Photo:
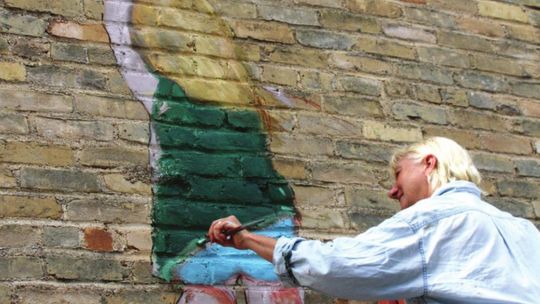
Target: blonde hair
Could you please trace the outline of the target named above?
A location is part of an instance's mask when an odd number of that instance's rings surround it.
[[[419,163],[428,155],[432,154],[436,157],[437,161],[435,169],[428,178],[431,192],[452,181],[461,180],[469,181],[479,185],[481,181],[481,176],[477,169],[474,165],[471,158],[466,150],[454,141],[450,139],[442,137],[430,137],[421,142],[416,143],[398,150],[394,154],[390,162],[391,169],[395,172],[399,161],[405,157],[413,160]]]

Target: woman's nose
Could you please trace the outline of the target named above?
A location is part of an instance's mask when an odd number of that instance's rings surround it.
[[[394,184],[390,190],[389,190],[387,194],[389,198],[394,199],[398,199],[397,195],[398,193],[398,187]]]

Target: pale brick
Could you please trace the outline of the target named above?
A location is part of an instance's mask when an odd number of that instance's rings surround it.
[[[376,162],[381,163],[385,165],[390,161],[393,151],[395,147],[390,145],[379,143],[374,144],[370,142],[360,142],[338,141],[336,146],[337,154],[342,157],[348,159],[358,159],[370,162]]]
[[[109,190],[116,192],[133,194],[150,195],[152,194],[151,185],[143,183],[144,182],[138,181],[132,182],[128,180],[121,174],[108,174],[103,176],[105,185]]]
[[[303,180],[307,179],[308,173],[306,167],[306,163],[303,161],[298,159],[284,158],[272,158],[272,164],[275,170],[281,175],[288,180],[293,179],[299,179]]]
[[[471,106],[481,109],[491,110],[504,115],[521,115],[523,110],[519,108],[519,103],[507,97],[497,95],[493,95],[481,92],[468,92],[467,97]],[[538,110],[540,110],[540,106],[539,105]],[[540,116],[540,111],[538,112]]]
[[[96,20],[103,20],[104,9],[104,5],[103,0],[83,0],[84,13],[86,17]]]
[[[73,107],[72,102],[72,98],[68,96],[59,95],[36,92],[24,90],[6,89],[0,89],[0,106],[4,108],[25,111],[50,112],[58,113],[61,112],[67,113],[72,111]]]
[[[396,18],[402,16],[402,11],[399,5],[385,0],[347,0],[346,3],[347,8],[354,12],[365,13],[380,16],[392,18]]]
[[[501,195],[506,196],[511,196],[528,198],[537,199],[540,197],[540,186],[537,182],[520,179],[521,180],[502,180],[497,182],[497,187]]]
[[[320,22],[323,27],[330,29],[350,31],[375,34],[381,32],[381,27],[376,18],[368,16],[357,14],[352,14],[344,11],[338,10],[326,10],[321,12]]]
[[[480,152],[471,152],[471,156],[475,165],[478,169],[483,170],[494,172],[513,173],[514,171],[514,165],[511,158],[504,156],[495,154],[491,154]]]
[[[513,93],[517,95],[534,98],[536,99],[540,99],[540,83],[534,82],[519,82],[512,84],[511,88]]]
[[[535,214],[537,218],[540,217],[540,200],[537,200],[532,202],[535,213]]]
[[[439,31],[437,36],[437,40],[440,45],[459,49],[472,50],[491,53],[496,53],[496,46],[493,40],[486,39],[471,35],[463,34],[455,32]]]
[[[82,257],[71,257],[63,255],[64,256],[51,256],[46,258],[48,274],[54,276],[59,279],[90,281],[102,280],[105,281],[121,281],[126,276],[128,271],[121,261],[110,259],[80,258]]]
[[[82,0],[58,0],[54,1],[40,0],[5,0],[5,5],[9,7],[21,8],[21,9],[38,11],[47,12],[72,17],[82,16]]]
[[[26,69],[24,64],[13,62],[0,62],[0,78],[1,80],[12,81],[25,81],[26,79]]]
[[[317,162],[312,164],[311,168],[312,178],[317,181],[340,183],[363,183],[372,184],[378,182],[372,169],[361,163],[325,162],[323,163]]]
[[[403,7],[405,19],[421,24],[429,26],[435,26],[445,28],[455,28],[456,26],[455,16],[448,14],[431,10],[415,8],[416,7]]]
[[[348,115],[356,117],[383,117],[382,107],[379,100],[356,96],[324,96],[323,103],[323,108],[324,112],[342,115]]]
[[[517,169],[518,175],[522,176],[539,177],[540,177],[540,161],[536,159],[516,159],[515,161]]]
[[[43,268],[43,262],[41,258],[35,257],[18,256],[16,257],[0,257],[0,280],[13,280],[36,279],[42,279],[44,275]]]
[[[298,80],[298,75],[296,69],[286,68],[288,67],[274,66],[266,65],[263,69],[262,76],[262,80],[265,81],[278,84],[290,86],[295,86]]]
[[[249,3],[236,2],[229,1],[225,2],[219,1],[215,1],[212,3],[216,12],[217,13],[222,16],[226,16],[238,18],[251,19],[255,19],[257,16],[257,8],[255,4]]]
[[[159,289],[155,290],[145,290],[138,289],[134,290],[119,290],[113,293],[107,294],[104,298],[104,304],[144,304],[148,303],[163,304],[173,304],[177,303],[179,297],[178,292],[173,292],[166,290]]]
[[[151,236],[152,228],[150,226],[143,228],[132,228],[119,231],[126,236],[127,244],[128,247],[136,250],[146,252],[150,252],[152,248],[152,240]]]
[[[416,95],[414,91],[414,87],[412,84],[396,79],[388,80],[384,82],[386,94],[390,97],[407,98],[416,98]],[[438,96],[438,91],[437,94]]]
[[[0,133],[6,133],[25,134],[29,132],[28,122],[25,116],[17,114],[0,114]]]
[[[459,28],[466,32],[492,37],[503,37],[505,34],[505,29],[502,24],[494,22],[493,20],[485,19],[479,19],[467,16],[461,16],[457,18],[457,23]],[[469,3],[473,2],[468,1]]]
[[[17,183],[15,178],[12,172],[8,169],[4,167],[0,167],[0,187],[7,188],[11,188],[16,187]]]
[[[353,210],[348,210],[348,214],[350,218],[353,228],[357,233],[361,233],[373,227],[378,225],[393,214],[393,212],[387,211],[384,213],[382,213],[386,215],[380,215],[381,212],[377,215],[372,214],[371,212],[360,209],[358,210],[351,209]]]
[[[132,282],[141,283],[159,283],[161,280],[156,277],[154,277],[152,273],[153,269],[153,266],[150,260],[144,260],[142,261],[137,261],[133,263],[131,280]]]
[[[0,303],[10,303],[11,301],[11,295],[12,293],[11,288],[9,285],[5,285],[4,284],[0,285]]]
[[[432,82],[448,85],[453,84],[452,74],[447,70],[432,65],[422,64],[415,64],[403,63],[396,66],[396,75],[405,78],[414,79]]]
[[[440,92],[441,98],[444,103],[462,107],[467,107],[469,104],[469,99],[467,95],[467,92],[463,90],[451,88],[445,88],[440,90]]]
[[[408,40],[419,41],[429,43],[436,43],[436,37],[433,32],[425,29],[406,26],[398,24],[387,24],[383,26],[383,31],[386,36]]]
[[[537,141],[534,143],[536,152],[538,154],[540,154],[540,140],[538,141]]]
[[[175,9],[163,8],[159,17],[153,18],[152,19],[159,22],[159,26],[164,26],[178,28],[186,30],[220,35],[230,35],[230,30],[220,18],[213,18],[206,14],[198,13]],[[132,18],[136,18],[138,15],[138,11],[136,8],[141,7],[137,5],[132,14]],[[141,16],[147,17],[146,12],[141,12]]]
[[[93,46],[88,46],[86,47],[88,58],[89,63],[95,64],[110,65],[116,65],[117,61],[113,52],[110,46],[104,46],[97,45]]]
[[[329,156],[333,155],[334,148],[331,140],[326,138],[315,138],[312,136],[307,137],[293,136],[286,134],[273,134],[271,138],[270,149],[273,152],[283,154],[289,154],[307,156],[315,156],[319,155],[321,156],[325,155]]]
[[[349,50],[355,43],[354,38],[348,35],[334,32],[321,31],[315,30],[306,30],[302,29],[296,31],[296,38],[301,45],[318,48],[327,49]]]
[[[305,48],[298,47],[284,46],[281,45],[279,46],[266,47],[263,51],[267,59],[272,62],[288,64],[289,65],[298,65],[306,67],[315,68],[322,68],[326,67],[326,63],[328,55],[317,50],[313,50]]]
[[[465,53],[456,52],[451,50],[437,47],[425,47],[419,46],[417,48],[419,60],[425,62],[431,63],[437,65],[451,66],[452,67],[466,68],[470,67],[470,63],[469,58]]]
[[[305,25],[318,26],[319,24],[317,11],[312,9],[295,7],[294,9],[281,6],[276,6],[258,5],[258,14],[262,19],[275,21],[298,25]]]
[[[101,291],[97,290],[88,290],[60,288],[56,286],[46,288],[48,289],[37,287],[25,286],[24,289],[17,289],[18,303],[23,304],[39,303],[44,304],[74,303],[97,304],[101,304]]]
[[[413,85],[414,90],[416,97],[418,100],[427,101],[435,103],[442,103],[442,100],[440,94],[440,90],[437,86],[428,85],[424,83],[425,84],[418,84]]]
[[[85,147],[80,154],[80,163],[84,165],[98,167],[136,166],[145,166],[148,162],[149,157],[147,148],[136,148],[125,146],[109,146],[105,147]]]
[[[354,45],[354,49],[374,54],[407,59],[415,59],[417,56],[416,50],[413,46],[393,41],[370,37],[359,37]]]
[[[453,129],[446,127],[423,126],[423,128],[425,137],[441,136],[449,138],[455,140],[459,144],[464,147],[468,149],[479,149],[482,145],[479,140],[479,135],[469,130]]]
[[[0,8],[0,31],[8,33],[24,35],[30,36],[41,37],[44,33],[47,27],[47,21],[34,16],[24,15],[14,13]]]
[[[351,119],[345,119],[341,117],[329,116],[325,116],[313,114],[298,114],[298,126],[297,131],[300,133],[314,134],[335,137],[361,137],[362,133],[362,126],[361,122]]]
[[[42,197],[17,196],[5,195],[0,197],[0,218],[7,218],[11,217],[16,218],[42,218],[59,219],[62,215],[62,207],[58,204],[54,198],[50,197],[40,198]]]
[[[53,43],[51,46],[51,58],[54,60],[65,61],[69,61],[81,63],[88,63],[88,56],[87,49],[83,46],[78,44],[58,43]]]
[[[345,197],[347,205],[354,209],[360,209],[364,208],[381,210],[382,209],[387,209],[393,211],[399,211],[400,207],[398,202],[389,198],[386,194],[386,191],[380,190],[367,189],[355,188],[347,188],[345,192]]]
[[[486,133],[479,136],[479,144],[482,149],[495,152],[519,154],[524,155],[532,153],[532,149],[530,141],[526,138],[514,136],[506,134],[496,133]]]
[[[37,164],[56,166],[64,166],[73,165],[75,162],[74,154],[70,147],[51,145],[42,145],[30,142],[6,142],[0,145],[0,161],[16,163]]]
[[[515,60],[501,57],[488,55],[484,54],[474,54],[471,56],[471,60],[474,67],[479,70],[498,73],[501,74],[506,74],[516,76],[524,76],[525,72],[524,68],[518,63]]]
[[[149,203],[145,203],[138,200],[131,199],[130,201],[120,201],[108,199],[98,199],[85,198],[81,199],[75,199],[69,202],[66,206],[66,210],[65,219],[71,221],[96,221],[102,223],[150,223],[150,208]]]
[[[22,168],[20,174],[20,179],[21,187],[26,188],[42,189],[46,190],[69,191],[94,192],[99,192],[98,178],[95,173],[78,171],[66,170],[39,169],[37,168]]]
[[[328,188],[321,187],[307,186],[292,186],[295,194],[295,204],[301,208],[317,207],[326,206],[334,206],[339,204],[337,197],[337,190]]]
[[[316,6],[326,7],[337,8],[343,8],[343,6],[340,1],[330,0],[293,0],[295,4],[306,4]]]
[[[76,69],[60,65],[40,65],[38,66],[34,66],[28,69],[28,81],[41,85],[65,88],[71,88],[97,90],[106,91],[110,76],[100,71],[87,69]]]
[[[114,128],[112,127],[111,123],[103,121],[90,121],[64,120],[44,118],[36,118],[34,121],[38,134],[48,138],[59,138],[79,140],[80,139],[91,139],[108,141],[113,139]]]
[[[392,104],[392,109],[394,116],[401,120],[407,119],[412,120],[420,119],[430,123],[441,124],[448,124],[447,110],[443,108],[431,106],[423,104],[406,103],[402,102]]]
[[[68,248],[80,248],[80,229],[76,227],[43,227],[43,242],[45,247]]]
[[[75,111],[79,113],[95,116],[113,117],[131,119],[148,120],[148,115],[142,103],[128,100],[122,100],[86,95],[79,95],[75,97]]]
[[[520,6],[502,3],[493,1],[478,0],[478,13],[482,16],[514,21],[523,22],[528,22],[528,18],[527,14]]]
[[[501,116],[496,115],[489,113],[480,112],[472,111],[469,109],[456,109],[449,112],[450,121],[452,124],[461,127],[465,129],[479,129],[499,131],[505,131],[510,129],[510,121]]]
[[[319,230],[336,229],[346,229],[350,228],[350,224],[347,217],[345,211],[341,211],[334,209],[329,210],[325,209],[311,210],[313,209],[301,209],[302,219],[302,227],[305,229],[313,228]]]
[[[68,38],[86,41],[90,41],[99,42],[109,43],[109,37],[106,31],[104,26],[101,24],[83,24],[71,21],[59,20],[53,20],[49,25],[47,30],[51,35],[60,37],[64,38]]]
[[[334,53],[330,55],[329,61],[330,65],[341,69],[357,71],[362,71],[379,74],[387,74],[391,73],[392,69],[392,64],[388,62],[372,58],[367,57],[355,56],[349,55],[345,53]]]
[[[536,120],[528,119],[521,119],[516,122],[515,129],[519,132],[524,134],[525,135],[538,138],[539,136],[540,138],[540,122]]]
[[[337,80],[342,90],[345,91],[358,93],[364,95],[376,96],[380,96],[382,84],[379,80],[367,78],[363,78],[351,76],[340,76]]]
[[[510,87],[506,80],[503,78],[487,74],[478,73],[478,72],[467,71],[455,75],[455,79],[458,84],[463,87],[483,90],[495,92],[503,92],[508,91]]]
[[[149,144],[150,135],[149,124],[145,122],[143,123],[131,122],[129,123],[119,123],[117,127],[118,127],[118,134],[119,138],[137,143],[145,144]]]
[[[0,228],[0,248],[24,248],[35,247],[40,244],[40,239],[41,233],[40,229],[31,226],[17,225],[2,225]]]
[[[252,38],[257,40],[277,42],[292,44],[294,43],[294,38],[292,30],[287,26],[280,23],[274,22],[246,21],[245,20],[241,21],[233,21],[231,25],[236,36],[240,38]]]
[[[290,112],[280,111],[268,111],[267,114],[271,122],[266,122],[266,128],[272,131],[282,131],[291,132],[296,128],[297,124],[295,117]]]
[[[446,0],[427,0],[427,4],[431,7],[433,7],[444,10],[453,11],[463,12],[471,14],[475,14],[477,11],[476,3],[472,1],[464,0],[444,1]]]
[[[407,128],[401,127],[394,127],[381,122],[375,121],[364,121],[363,128],[363,133],[366,138],[371,139],[376,139],[385,141],[406,142],[416,142],[422,139],[422,134],[420,130],[416,127],[411,127]]]

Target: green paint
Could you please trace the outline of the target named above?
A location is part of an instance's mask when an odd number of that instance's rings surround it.
[[[233,214],[237,216],[242,223],[261,218],[265,221],[257,228],[265,228],[284,216],[294,215],[293,200],[294,195],[286,180],[273,169],[267,148],[267,141],[259,114],[253,109],[238,109],[211,103],[190,100],[180,86],[174,82],[156,74],[159,79],[158,89],[155,94],[151,118],[161,153],[157,161],[157,169],[155,173],[153,218],[153,258],[159,269],[159,276],[169,282],[172,278],[172,271],[198,250],[197,242],[201,242],[211,222],[217,218]]]

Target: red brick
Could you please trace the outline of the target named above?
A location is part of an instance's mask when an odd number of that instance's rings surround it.
[[[113,251],[113,239],[111,233],[107,231],[101,229],[95,228],[86,228],[84,232],[86,244],[86,248],[91,250],[100,251]]]

